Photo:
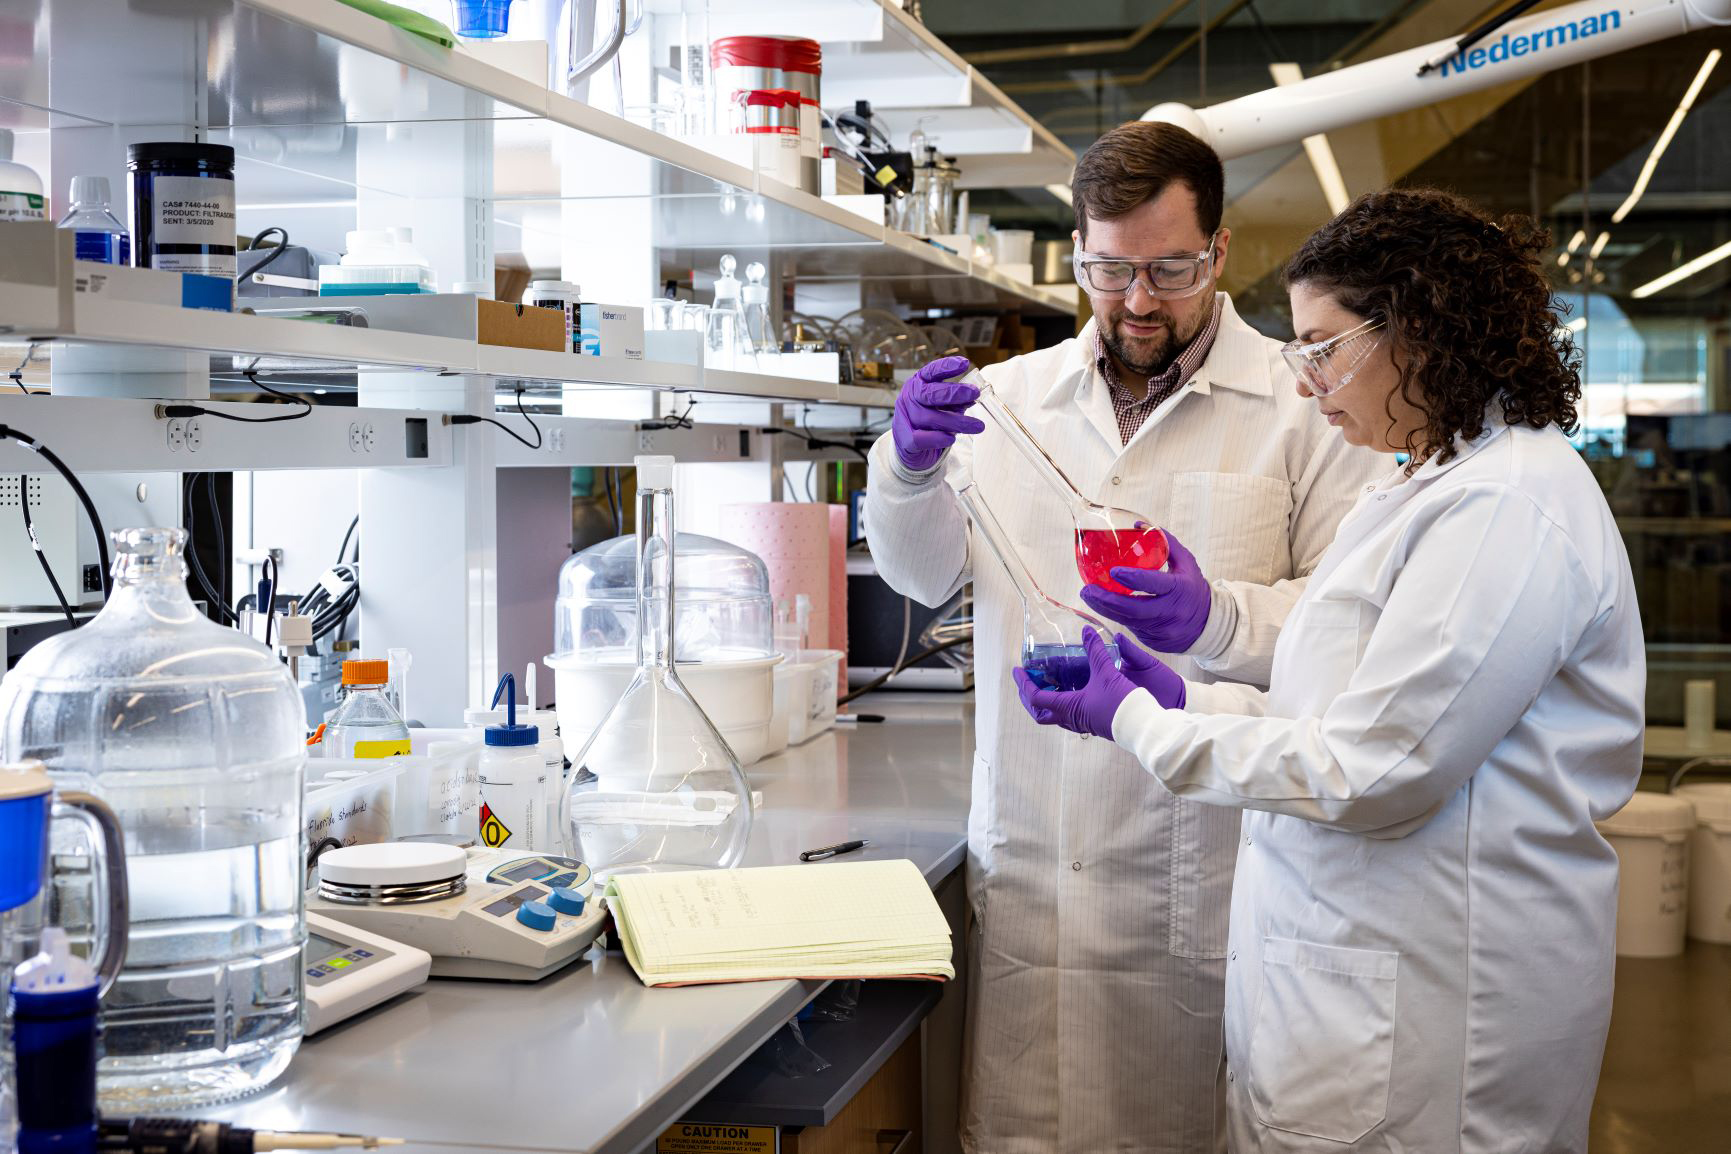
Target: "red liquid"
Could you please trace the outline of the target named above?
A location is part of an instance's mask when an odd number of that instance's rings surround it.
[[[1133,592],[1112,578],[1111,569],[1121,567],[1155,570],[1164,566],[1170,552],[1164,532],[1154,528],[1121,530],[1078,530],[1076,541],[1076,556],[1078,568],[1085,582],[1097,585],[1115,593],[1128,594]]]

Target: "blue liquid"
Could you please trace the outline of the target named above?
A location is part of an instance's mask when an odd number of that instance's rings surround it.
[[[1024,668],[1038,688],[1071,691],[1082,689],[1089,682],[1090,668],[1085,648],[1081,645],[1065,645],[1045,644],[1032,646],[1024,655]]]

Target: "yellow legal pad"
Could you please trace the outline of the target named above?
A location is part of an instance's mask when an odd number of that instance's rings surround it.
[[[627,958],[640,978],[649,986],[803,978],[926,978],[946,981],[954,977],[949,926],[922,874],[912,862],[906,859],[614,876],[605,890]]]

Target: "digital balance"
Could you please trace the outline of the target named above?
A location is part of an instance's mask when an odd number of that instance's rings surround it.
[[[581,956],[600,932],[606,916],[599,904],[587,901],[593,878],[588,867],[573,858],[419,842],[396,842],[335,848],[318,858],[319,888],[309,899],[307,910],[347,926],[422,950],[431,956],[431,976],[530,981],[545,977]]]
[[[308,1036],[426,983],[432,960],[426,951],[372,934],[316,913],[307,913],[307,940],[303,955],[306,1014],[304,1033]]]

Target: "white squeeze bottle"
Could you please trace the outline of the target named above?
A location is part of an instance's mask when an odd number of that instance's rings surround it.
[[[41,179],[31,168],[13,161],[14,136],[10,130],[0,129],[0,221],[41,221],[47,219],[47,206]]]
[[[547,764],[539,747],[539,728],[534,725],[516,723],[515,678],[507,672],[501,679],[501,687],[507,695],[507,723],[485,727],[479,764],[480,807],[478,819],[478,839],[487,847],[539,852],[554,849],[546,820]]]

